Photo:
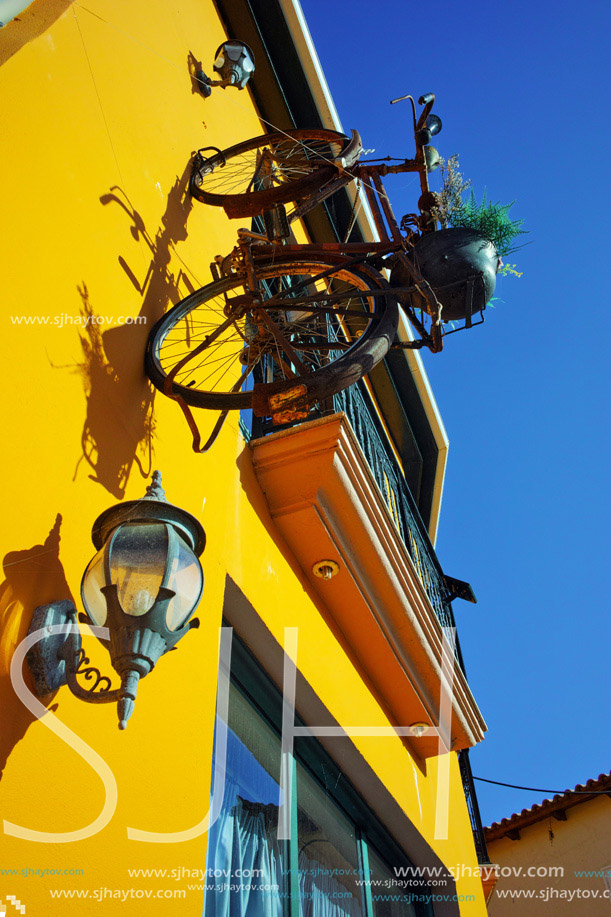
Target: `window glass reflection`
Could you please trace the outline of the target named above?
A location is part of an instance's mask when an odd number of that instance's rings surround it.
[[[372,901],[374,917],[416,917],[416,912],[409,900],[409,894],[405,895],[405,885],[400,885],[401,881],[370,846],[368,852],[370,876],[372,881]],[[422,893],[425,889],[417,888],[413,891]],[[381,890],[379,894],[375,893],[377,889]]]
[[[230,694],[226,766],[223,803],[220,816],[210,830],[206,868],[206,885],[211,886],[204,895],[204,917],[283,917],[282,889],[284,873],[281,847],[277,840],[278,809],[280,802],[280,742],[276,735],[233,685]]]
[[[300,913],[301,917],[359,917],[363,914],[361,877],[355,828],[301,764],[297,763],[297,780]]]

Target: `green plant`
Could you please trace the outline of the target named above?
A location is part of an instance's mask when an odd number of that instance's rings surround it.
[[[515,238],[523,233],[521,220],[511,220],[508,213],[514,202],[504,205],[487,201],[485,192],[481,202],[477,201],[472,191],[470,198],[457,208],[452,218],[452,226],[457,227],[471,228],[481,233],[485,238],[494,243],[498,253],[502,258],[516,249],[512,244]]]
[[[516,264],[503,264],[497,273],[502,276],[506,276],[513,275],[519,277],[523,276],[523,272],[519,272],[516,270],[517,266]]]
[[[438,204],[432,214],[439,220],[443,228],[470,228],[479,232],[496,246],[498,253],[502,257],[516,250],[512,243],[522,233],[522,220],[512,220],[509,216],[509,211],[514,202],[506,205],[488,202],[485,191],[482,200],[478,202],[473,192],[467,200],[463,200],[463,193],[470,188],[471,182],[464,179],[458,168],[458,155],[454,154],[447,160],[441,160],[442,188],[437,194]],[[520,276],[513,265],[513,269],[508,268],[501,273]]]

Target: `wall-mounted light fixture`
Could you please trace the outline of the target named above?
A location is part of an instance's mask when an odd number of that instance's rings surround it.
[[[340,570],[339,564],[335,561],[331,560],[321,560],[314,564],[312,570],[315,576],[326,581],[332,579]]]
[[[71,601],[61,601],[36,608],[29,633],[45,632],[26,655],[38,696],[44,696],[66,684],[78,698],[93,703],[118,702],[119,729],[124,729],[133,710],[139,679],[149,673],[162,655],[172,649],[190,629],[199,625],[198,619],[188,620],[199,602],[203,589],[203,572],[198,558],[205,546],[205,533],[197,519],[187,512],[167,502],[161,484],[161,474],[156,471],[143,499],[118,504],[105,511],[94,523],[91,536],[97,552],[87,567],[81,584],[81,596],[88,615],[79,615],[80,622],[92,624],[96,635],[109,651],[113,667],[121,677],[121,687],[111,690],[111,681],[91,666],[82,649],[75,608]],[[82,688],[77,679],[78,674],[94,684],[88,689]]]
[[[209,97],[213,86],[220,86],[224,89],[228,86],[234,86],[241,90],[246,86],[255,69],[254,55],[251,49],[245,43],[235,40],[229,40],[220,45],[216,53],[213,69],[221,77],[217,80],[211,80],[203,70],[199,70],[194,74],[199,90],[205,98]]]

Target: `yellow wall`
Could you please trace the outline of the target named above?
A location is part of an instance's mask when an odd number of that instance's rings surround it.
[[[141,366],[147,331],[171,304],[210,279],[208,262],[234,245],[236,223],[184,196],[190,151],[209,144],[226,146],[262,131],[248,93],[216,90],[208,101],[193,93],[186,63],[189,50],[208,68],[224,34],[211,1],[181,0],[170,3],[39,0],[0,33],[3,196],[2,366],[3,370],[3,581],[0,587],[0,703],[2,708],[0,807],[3,819],[41,832],[69,832],[90,824],[101,811],[105,795],[100,777],[84,759],[28,713],[14,694],[7,671],[14,648],[26,633],[34,607],[59,598],[78,598],[81,574],[93,552],[89,534],[96,515],[119,499],[141,497],[151,468],[161,468],[168,498],[198,516],[207,531],[205,595],[199,613],[203,627],[189,634],[140,687],[135,713],[125,734],[117,730],[115,705],[94,707],[75,700],[65,687],[47,702],[51,711],[104,759],[117,779],[118,801],[115,815],[98,835],[73,843],[37,843],[0,834],[0,869],[84,870],[80,875],[0,877],[0,895],[15,894],[31,913],[99,914],[93,902],[50,899],[49,889],[186,889],[184,882],[128,877],[128,867],[203,868],[206,835],[176,845],[128,841],[126,826],[151,831],[181,831],[197,823],[207,811],[219,624],[226,573],[238,584],[281,643],[284,626],[299,626],[299,667],[335,717],[342,723],[385,724],[384,715],[337,644],[286,559],[269,537],[261,518],[261,496],[238,463],[244,448],[234,416],[209,454],[193,455],[188,430],[176,404],[150,390]],[[355,739],[360,751],[448,865],[475,860],[456,762],[452,772],[451,839],[434,843],[435,762],[424,773],[414,766],[399,739]],[[184,899],[148,900],[146,914],[200,914],[202,893],[193,891]],[[79,314],[109,317],[146,316],[147,325],[74,325]],[[485,914],[478,880],[459,881],[458,893],[478,895],[463,913]],[[95,664],[108,671],[108,657],[91,636],[84,643]],[[131,898],[120,905],[123,915],[142,915],[142,901]],[[16,316],[50,316],[48,326],[15,324]],[[205,434],[216,418],[198,413]]]

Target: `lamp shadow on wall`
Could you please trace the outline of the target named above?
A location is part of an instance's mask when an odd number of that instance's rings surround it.
[[[146,342],[150,330],[168,308],[193,291],[195,287],[182,268],[175,274],[170,268],[173,246],[187,238],[187,222],[193,203],[186,191],[190,170],[189,163],[169,192],[160,225],[154,235],[149,233],[141,216],[122,189],[115,187],[100,197],[101,205],[121,207],[131,221],[130,232],[134,239],[143,242],[150,251],[151,257],[144,279],[140,280],[122,256],[118,257],[119,265],[142,298],[141,310],[131,321],[102,332],[85,283],[78,286],[85,329],[80,337],[84,360],[79,366],[87,399],[86,415],[81,438],[82,456],[77,465],[84,459],[91,469],[90,477],[118,499],[122,499],[134,464],[144,479],[151,474],[153,425],[154,390],[145,375],[143,367]]]
[[[187,67],[191,78],[192,88],[192,95],[200,95],[201,91],[201,86],[196,74],[203,72],[203,62],[194,56],[193,52],[189,51],[187,57]]]
[[[0,733],[0,780],[7,761],[13,748],[20,741],[35,718],[16,696],[10,678],[10,665],[16,648],[26,635],[35,609],[39,606],[63,599],[74,601],[59,557],[61,517],[58,513],[54,524],[44,542],[23,550],[12,551],[6,554],[3,560],[4,581],[0,585],[0,708],[3,712],[3,721]],[[24,666],[24,677],[27,685],[33,692],[33,685],[28,669]],[[40,699],[49,709],[56,709],[57,705],[50,707],[55,695]]]

